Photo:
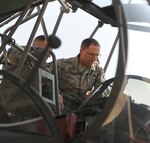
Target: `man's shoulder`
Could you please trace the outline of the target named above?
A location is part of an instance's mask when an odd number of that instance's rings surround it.
[[[57,63],[58,67],[64,67],[74,65],[77,63],[77,57],[71,57],[69,58],[65,58],[57,59]],[[52,61],[48,63],[50,67],[53,66],[53,61]]]
[[[77,62],[76,61],[76,57],[71,57],[69,58],[65,58],[59,59],[57,60],[57,64],[59,68],[61,67],[62,68],[66,68],[64,69],[69,68],[75,66]]]
[[[68,58],[64,58],[58,59],[58,62],[66,62],[73,61],[77,58],[75,57],[72,57]]]

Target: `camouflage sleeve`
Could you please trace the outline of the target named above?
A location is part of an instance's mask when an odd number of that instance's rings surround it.
[[[54,65],[53,61],[47,64],[49,65],[46,67],[48,67],[48,71],[53,74],[54,74],[54,67],[53,63]],[[59,72],[60,64],[60,60],[57,60],[57,69]]]
[[[37,58],[40,58],[41,54],[42,56],[43,51],[44,50],[38,47],[31,47],[30,52],[31,54]]]
[[[35,46],[33,47],[32,45],[30,52],[30,53],[38,59],[42,56],[43,56],[45,51],[44,52],[45,49]],[[49,56],[49,52],[48,51],[46,56],[45,54],[45,62]]]
[[[17,65],[22,55],[22,52],[16,49],[12,49],[8,51],[6,55],[6,59],[8,63],[13,65]]]
[[[104,82],[106,80],[104,71],[105,70],[101,69],[101,74],[100,79],[101,77],[101,82]]]
[[[106,80],[104,71],[101,67],[100,70],[95,81],[94,85],[95,87],[100,86],[98,85]]]

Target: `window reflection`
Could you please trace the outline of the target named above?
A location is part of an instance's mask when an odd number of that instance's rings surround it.
[[[126,94],[129,96],[131,96],[131,100],[132,100],[136,103],[150,105],[150,83],[148,83],[148,82],[137,79],[129,78],[126,85],[124,92]]]

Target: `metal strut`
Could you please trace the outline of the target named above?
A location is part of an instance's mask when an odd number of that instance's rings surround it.
[[[91,33],[90,38],[92,38],[98,30],[99,28],[103,26],[104,23],[102,21],[98,21],[98,23],[93,32]]]
[[[56,35],[56,33],[60,24],[61,20],[63,16],[64,12],[67,13],[71,12],[70,11],[71,5],[69,5],[69,4],[64,2],[63,0],[59,0],[59,1],[62,6],[60,8],[60,14],[59,15],[56,23],[54,29],[52,33],[52,35]]]

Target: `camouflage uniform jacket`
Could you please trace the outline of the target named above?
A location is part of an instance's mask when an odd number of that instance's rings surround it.
[[[65,104],[71,109],[77,108],[75,107],[77,106],[73,107],[73,104],[75,104],[78,106],[80,105],[86,92],[89,91],[91,91],[94,86],[99,85],[104,81],[104,70],[98,65],[97,64],[94,68],[92,67],[83,67],[78,63],[78,59],[79,55],[78,56],[67,59],[60,59],[57,61],[58,71],[59,88],[60,92],[64,99],[64,104]]]
[[[3,69],[12,73],[14,73],[20,60],[22,56],[23,52],[19,50],[14,48],[10,48],[7,53],[5,58],[5,62],[3,68]],[[21,77],[25,79],[26,79],[26,78],[29,74],[29,73],[33,68],[36,63],[36,61],[29,57],[27,57],[27,58],[24,65],[21,73]],[[43,50],[41,48],[37,47],[31,47],[30,53],[38,59],[42,53]],[[41,67],[44,68],[46,67],[46,62],[44,62]]]

